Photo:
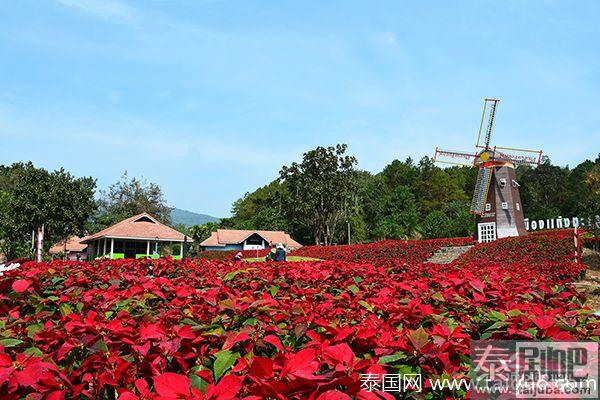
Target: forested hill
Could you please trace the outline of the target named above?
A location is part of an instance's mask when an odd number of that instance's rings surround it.
[[[182,225],[188,228],[195,225],[203,225],[210,222],[217,223],[219,222],[219,218],[204,214],[201,214],[177,208],[173,208],[170,213],[171,221],[173,225]]]
[[[441,168],[433,164],[431,158],[425,157],[418,162],[394,160],[379,173],[373,174],[365,171],[353,170],[352,175],[356,183],[336,227],[333,242],[347,243],[347,221],[350,222],[352,243],[388,238],[444,237],[470,235],[474,227],[474,218],[468,212],[477,174],[477,168],[461,167]],[[586,160],[573,168],[553,165],[548,158],[544,158],[543,164],[536,168],[517,167],[517,176],[526,217],[540,219],[561,216],[589,215],[600,212],[600,156],[594,160]],[[314,243],[313,230],[297,216],[297,210],[304,205],[295,198],[289,202],[290,191],[286,190],[284,180],[276,180],[237,200],[232,207],[232,217],[222,221],[222,226],[238,228],[286,230],[303,243]]]

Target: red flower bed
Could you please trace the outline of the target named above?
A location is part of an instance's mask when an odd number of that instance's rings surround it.
[[[305,246],[294,252],[293,255],[338,261],[361,262],[366,262],[373,263],[377,265],[387,265],[391,263],[401,262],[413,264],[426,261],[430,257],[439,249],[446,246],[461,246],[474,244],[473,239],[464,237],[466,238],[435,239],[427,240],[389,240],[366,244],[331,246]]]
[[[37,398],[204,399],[363,399],[394,398],[389,394],[361,391],[360,373],[422,373],[424,379],[449,374],[455,377],[467,376],[470,340],[481,338],[511,339],[599,339],[598,317],[581,312],[583,297],[568,284],[582,272],[582,266],[564,261],[542,262],[539,255],[531,254],[532,243],[525,241],[517,261],[510,263],[472,257],[454,265],[406,264],[405,260],[384,259],[385,265],[339,261],[284,263],[235,263],[218,261],[120,260],[89,263],[75,262],[28,263],[0,278],[0,399]],[[457,397],[465,394],[447,391],[431,393],[429,398]],[[503,254],[504,241],[485,255]],[[562,245],[546,244],[545,250],[562,252]],[[414,257],[424,257],[425,250]]]
[[[479,244],[473,248],[454,263],[459,265],[474,262],[501,263],[519,263],[523,262],[531,264],[545,264],[550,261],[553,262],[571,262],[575,260],[575,252],[573,231],[553,231],[531,234],[525,237],[507,238],[500,239],[490,243],[485,243]]]

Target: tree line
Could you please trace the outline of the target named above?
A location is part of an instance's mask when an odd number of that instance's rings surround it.
[[[145,211],[151,213],[164,223],[170,224],[170,209],[167,205],[160,186],[142,179],[130,178],[125,174],[105,191],[97,191],[95,178],[89,177],[76,178],[63,169],[51,172],[30,163],[16,163],[9,166],[0,166],[0,259],[30,258],[33,254],[35,236],[38,229],[44,226],[44,251],[48,250],[50,246],[74,235],[81,236],[101,230],[121,220]]]
[[[348,226],[350,233],[350,242],[357,243],[386,239],[432,238],[470,235],[474,229],[474,218],[468,211],[478,172],[476,168],[466,167],[439,168],[428,156],[416,162],[410,158],[403,161],[395,160],[374,174],[357,168],[358,160],[347,152],[347,145],[340,144],[332,147],[318,147],[304,154],[301,161],[282,167],[278,178],[235,201],[232,207],[232,216],[215,223],[191,227],[175,226],[183,232],[189,233],[197,244],[219,228],[274,230],[286,231],[303,244],[331,244],[348,242]],[[91,177],[78,178],[63,169],[51,171],[35,167],[31,162],[0,166],[0,256],[9,259],[32,256],[34,232],[44,224],[46,250],[53,244],[72,236],[96,232],[124,219],[145,211],[151,213],[163,223],[170,224],[170,210],[160,186],[144,179],[130,178],[126,173],[106,190],[97,190],[97,181]],[[573,168],[553,165],[547,157],[538,168],[518,167],[516,171],[526,218],[543,219],[560,216],[588,216],[600,214],[600,156],[594,160],[586,160]]]
[[[332,244],[348,242],[348,223],[350,228],[350,243],[357,243],[386,239],[400,239],[469,236],[474,230],[475,218],[468,212],[478,172],[477,168],[462,166],[439,168],[430,157],[423,157],[417,162],[410,158],[404,161],[394,160],[380,172],[374,174],[356,168],[357,159],[347,153],[345,144],[332,147],[319,147],[304,154],[302,161],[282,168],[277,179],[237,200],[232,207],[232,217],[222,220],[219,226],[225,228],[246,229],[284,230],[302,243]],[[600,214],[600,156],[593,161],[586,160],[573,168],[553,165],[547,156],[539,167],[517,166],[516,173],[526,217],[533,219],[543,219],[559,216],[587,216]],[[203,228],[203,236],[219,227],[213,224]]]

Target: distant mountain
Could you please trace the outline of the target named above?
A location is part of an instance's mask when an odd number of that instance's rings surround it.
[[[205,224],[209,222],[219,222],[219,218],[203,214],[201,214],[189,211],[176,208],[171,209],[171,215],[172,225],[183,224],[187,228],[194,225],[201,225]]]

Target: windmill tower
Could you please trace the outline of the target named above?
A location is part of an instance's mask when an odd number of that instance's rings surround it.
[[[477,179],[469,212],[476,215],[476,229],[473,237],[480,242],[489,242],[503,237],[527,235],[524,220],[524,215],[519,190],[519,184],[516,179],[514,166],[521,165],[538,166],[541,161],[542,151],[494,146],[490,147],[490,141],[493,130],[499,100],[485,98],[476,147],[475,153],[436,149],[434,162],[458,165],[474,166],[479,168]]]

